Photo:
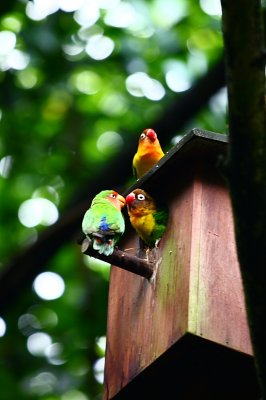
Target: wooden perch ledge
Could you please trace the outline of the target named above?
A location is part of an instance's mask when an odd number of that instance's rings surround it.
[[[130,255],[123,251],[115,249],[112,255],[106,256],[93,249],[90,241],[86,237],[83,241],[81,245],[81,251],[85,254],[96,258],[109,263],[120,268],[149,279],[152,277],[154,270],[154,263],[140,258],[136,256]]]

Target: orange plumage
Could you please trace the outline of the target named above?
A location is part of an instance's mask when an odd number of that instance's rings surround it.
[[[143,175],[159,161],[164,155],[164,153],[158,140],[156,132],[152,129],[148,128],[143,131],[140,136],[137,151],[133,159],[133,173],[135,178],[139,178]]]

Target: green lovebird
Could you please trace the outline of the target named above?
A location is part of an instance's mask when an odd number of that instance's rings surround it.
[[[121,212],[121,210],[125,204],[125,198],[113,190],[103,190],[93,198],[90,208],[85,213],[82,223],[82,229],[87,238],[91,240],[93,244],[93,249],[97,250],[99,253],[107,256],[113,253],[115,244],[116,244],[125,230],[125,225],[124,218]]]
[[[126,202],[129,216],[131,224],[136,231],[138,235],[145,243],[149,248],[156,247],[157,246],[165,231],[167,223],[168,217],[168,210],[164,208],[157,207],[156,201],[147,193],[141,189],[136,189],[126,196]]]

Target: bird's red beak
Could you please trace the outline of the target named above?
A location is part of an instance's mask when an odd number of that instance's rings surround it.
[[[131,204],[135,199],[135,194],[132,192],[126,196],[126,204]]]
[[[153,143],[157,138],[156,132],[152,129],[147,129],[146,134],[146,135]]]

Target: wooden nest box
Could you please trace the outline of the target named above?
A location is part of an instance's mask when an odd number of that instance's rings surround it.
[[[159,163],[126,192],[141,187],[157,199],[167,203],[170,213],[167,230],[157,249],[157,268],[151,280],[113,266],[111,272],[109,295],[104,393],[104,400],[194,399],[215,400],[258,399],[259,395],[247,322],[241,278],[236,252],[231,205],[225,181],[220,172],[221,161],[227,150],[227,136],[194,129],[169,151]],[[138,240],[135,234],[129,238],[125,246],[138,248]]]

